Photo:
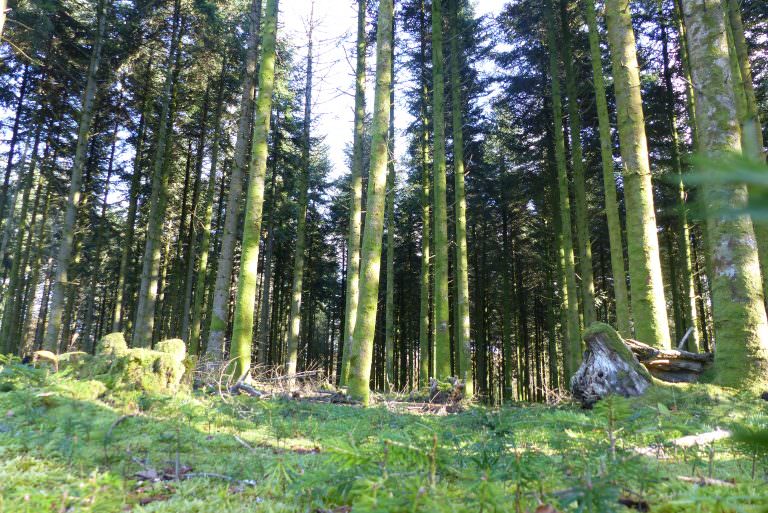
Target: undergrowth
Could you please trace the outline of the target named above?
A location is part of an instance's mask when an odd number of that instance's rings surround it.
[[[6,362],[0,369],[0,511],[185,512],[493,512],[574,511],[599,513],[630,510],[669,512],[768,512],[767,455],[759,441],[765,430],[765,403],[713,387],[657,388],[642,399],[608,398],[590,412],[571,406],[512,404],[497,410],[475,406],[460,414],[443,416],[394,413],[383,407],[368,408],[284,399],[259,400],[244,396],[227,398],[199,393],[159,396],[136,392],[108,392],[102,384]],[[737,436],[701,446],[675,447],[673,438],[710,431],[716,428],[733,429]],[[679,478],[709,478],[709,485]]]

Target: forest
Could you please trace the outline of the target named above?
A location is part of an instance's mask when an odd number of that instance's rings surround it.
[[[643,512],[768,513],[768,1],[752,0],[0,0],[0,512],[474,512],[563,513]]]

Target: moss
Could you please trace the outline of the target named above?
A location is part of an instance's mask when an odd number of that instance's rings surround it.
[[[173,355],[163,352],[142,348],[128,349],[125,354],[117,358],[104,375],[100,377],[111,390],[140,390],[153,393],[174,392],[179,390],[185,371],[184,362],[176,359]]]
[[[585,342],[594,337],[600,335],[604,335],[608,346],[618,354],[621,358],[629,363],[642,375],[650,381],[653,381],[651,376],[647,369],[641,364],[637,360],[632,352],[623,341],[621,337],[610,325],[600,322],[596,322],[591,324],[589,328],[584,332],[582,337]]]
[[[169,354],[177,361],[182,362],[186,357],[187,353],[184,341],[180,339],[168,339],[158,342],[155,346],[155,350],[161,352]]]
[[[125,353],[128,349],[124,335],[120,332],[115,332],[106,335],[100,339],[97,343],[95,351],[97,355],[104,355],[108,354],[115,355],[120,355]]]

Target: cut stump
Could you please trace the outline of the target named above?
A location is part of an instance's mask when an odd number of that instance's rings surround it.
[[[595,323],[583,335],[586,346],[583,363],[571,379],[571,390],[574,396],[583,406],[588,408],[607,395],[613,394],[629,397],[642,395],[652,383],[651,374],[638,360],[616,331],[605,323]]]

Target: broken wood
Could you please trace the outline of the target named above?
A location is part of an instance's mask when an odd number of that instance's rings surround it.
[[[681,350],[665,349],[656,348],[633,339],[627,339],[623,341],[654,377],[667,382],[694,382],[698,380],[699,375],[711,366],[714,358],[712,353],[695,353]]]
[[[583,335],[586,348],[582,364],[571,380],[571,390],[575,398],[585,407],[589,407],[605,396],[615,394],[627,397],[642,395],[652,383],[652,378],[649,372],[639,361],[614,329],[603,323],[594,323]]]

